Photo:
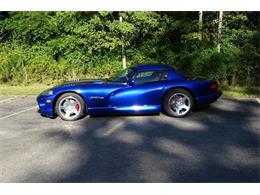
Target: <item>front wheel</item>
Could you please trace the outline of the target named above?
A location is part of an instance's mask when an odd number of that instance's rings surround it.
[[[74,93],[66,93],[62,95],[61,95],[58,99],[55,106],[55,110],[59,117],[64,120],[69,121],[73,121],[79,119],[84,114],[85,106],[83,99],[78,95]]]
[[[174,89],[169,92],[166,95],[163,101],[163,105],[164,109],[169,116],[176,117],[182,117],[187,115],[191,110],[193,108],[194,102],[192,95],[186,90],[182,89]]]

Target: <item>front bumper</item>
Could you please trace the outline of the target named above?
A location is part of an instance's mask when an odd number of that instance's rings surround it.
[[[42,115],[52,118],[55,116],[54,109],[54,96],[50,95],[51,96],[41,96],[41,95],[37,97],[37,101],[39,108],[38,112]]]

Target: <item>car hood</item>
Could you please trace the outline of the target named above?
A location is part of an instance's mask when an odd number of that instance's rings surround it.
[[[103,79],[99,79],[97,80],[76,80],[68,81],[54,87],[53,88],[53,89],[63,87],[79,86],[84,85],[103,85],[101,84],[111,85],[109,84],[113,85],[117,84],[118,85],[122,85],[127,84],[122,82],[117,82]]]
[[[103,84],[108,82],[107,80],[103,80],[99,79],[101,80],[74,80],[65,82],[62,84],[58,86],[69,86],[80,85],[85,84],[83,85],[90,84]]]

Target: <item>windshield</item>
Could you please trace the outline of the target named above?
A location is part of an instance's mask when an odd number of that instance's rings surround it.
[[[130,69],[125,70],[118,72],[114,75],[111,77],[111,80],[115,82],[127,82],[128,78],[131,78],[134,74],[134,70],[130,68]]]

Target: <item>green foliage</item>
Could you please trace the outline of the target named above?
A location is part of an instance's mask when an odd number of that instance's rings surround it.
[[[210,79],[215,79],[223,83],[241,85],[259,85],[259,64],[260,60],[259,49],[259,12],[224,12],[222,35],[222,45],[220,54],[216,50],[217,36],[217,12],[203,12],[203,28],[199,32],[198,25],[198,12],[119,12],[123,19],[120,23],[118,12],[9,12],[6,18],[0,21],[0,82],[26,83],[64,80],[80,78],[108,77],[112,74],[122,70],[121,57],[121,47],[125,47],[128,66],[141,63],[161,63],[171,65],[190,77],[204,77]]]

